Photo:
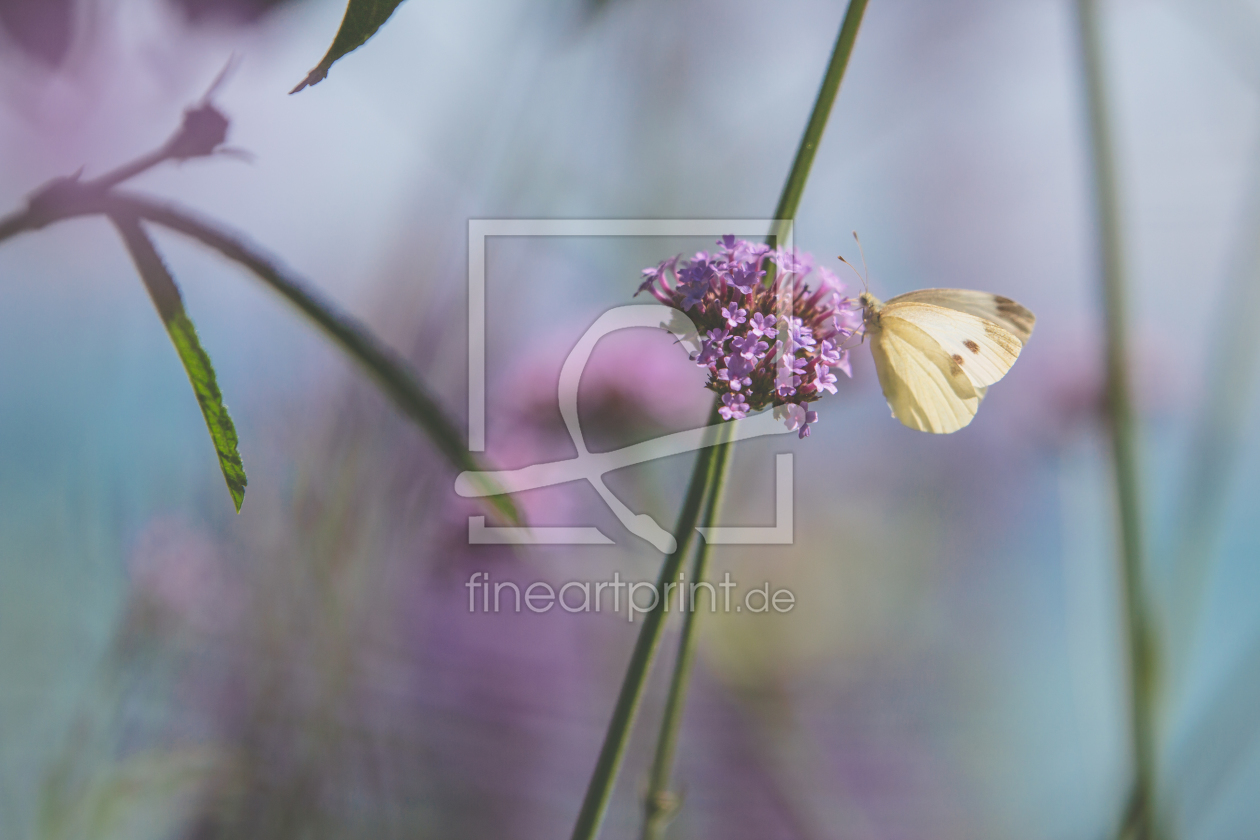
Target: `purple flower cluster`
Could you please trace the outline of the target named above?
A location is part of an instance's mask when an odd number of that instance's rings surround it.
[[[645,278],[638,292],[648,291],[660,301],[687,314],[700,330],[703,345],[692,360],[709,370],[708,388],[720,395],[722,419],[737,419],[770,406],[803,439],[818,416],[808,405],[826,392],[836,393],[835,368],[851,376],[847,350],[841,345],[862,326],[861,308],[856,299],[845,295],[845,286],[826,267],[815,268],[810,255],[753,243],[727,235],[719,241],[716,253],[698,252],[689,262],[678,255],[642,272]],[[817,271],[817,289],[811,289],[805,278]]]

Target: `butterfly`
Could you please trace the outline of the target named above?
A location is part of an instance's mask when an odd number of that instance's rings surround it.
[[[939,434],[950,434],[970,424],[989,386],[1001,379],[1011,368],[1032,333],[1036,318],[1029,310],[1009,298],[977,291],[954,289],[926,289],[899,295],[884,303],[865,291],[860,296],[866,337],[870,344],[878,378],[893,416],[909,428]]]

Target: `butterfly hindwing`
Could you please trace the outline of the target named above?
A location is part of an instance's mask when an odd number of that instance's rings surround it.
[[[978,389],[935,339],[911,321],[897,318],[881,318],[879,326],[867,330],[880,384],[894,417],[912,429],[940,434],[951,433],[969,424],[977,411],[983,395],[983,388]]]

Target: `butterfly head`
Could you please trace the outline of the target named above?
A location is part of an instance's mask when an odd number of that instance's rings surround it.
[[[878,318],[878,314],[883,305],[883,303],[868,291],[864,291],[859,297],[859,302],[862,307],[863,313],[863,321],[869,323]]]

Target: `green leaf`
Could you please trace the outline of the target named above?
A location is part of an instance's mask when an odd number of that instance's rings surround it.
[[[403,0],[349,0],[341,25],[329,50],[314,69],[290,93],[296,93],[323,80],[331,67],[340,58],[364,44],[389,18]]]
[[[191,383],[216,450],[224,478],[238,514],[242,505],[247,479],[238,448],[238,438],[233,422],[222,397],[210,357],[201,346],[194,324],[185,312],[179,289],[150,239],[141,227],[137,217],[115,214],[111,218],[121,235],[164,324]]]
[[[191,382],[216,449],[221,469],[238,513],[243,501],[247,479],[238,449],[238,437],[232,420],[220,392],[211,360],[200,344],[195,327],[184,311],[165,324]]]
[[[440,453],[458,470],[480,472],[488,469],[466,446],[456,425],[407,362],[374,336],[368,328],[343,312],[236,234],[227,232],[170,205],[154,202],[131,195],[115,193],[111,197],[112,212],[137,216],[193,238],[246,268],[286,299],[318,326],[369,373],[403,413],[423,429]],[[487,503],[510,524],[525,524],[510,495],[486,478]]]

